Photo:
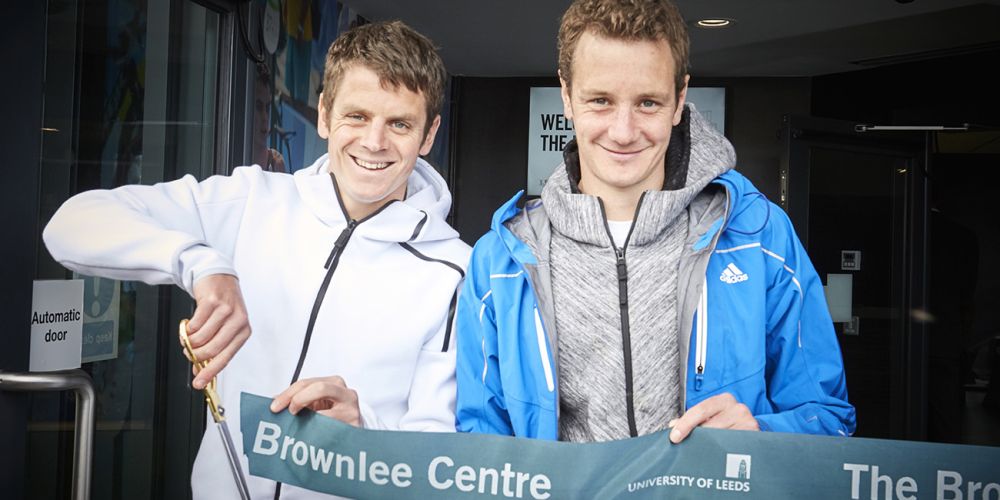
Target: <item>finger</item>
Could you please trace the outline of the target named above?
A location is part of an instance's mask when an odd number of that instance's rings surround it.
[[[248,325],[244,322],[233,319],[220,325],[220,327],[208,341],[200,347],[194,349],[194,356],[200,360],[210,360],[216,357],[228,347],[232,343],[238,340],[240,336],[244,334],[244,330],[248,330]]]
[[[329,378],[319,380],[311,384],[292,396],[289,406],[289,411],[293,414],[297,414],[303,408],[311,408],[316,407],[324,409],[329,409],[343,402],[349,402],[357,397],[353,395],[354,391],[350,390],[341,382]]]
[[[182,339],[178,339],[180,340],[181,348],[181,352],[188,361],[189,363],[193,364],[196,362],[191,356]]]
[[[702,424],[703,427],[727,429],[740,430],[759,430],[759,426],[748,407],[740,403],[735,402]]]
[[[232,317],[235,312],[231,306],[224,304],[216,304],[213,306],[199,306],[196,310],[196,317],[198,312],[205,309],[209,309],[202,324],[196,329],[192,326],[193,320],[189,323],[188,329],[189,335],[189,341],[196,350],[210,341],[218,332],[222,328],[229,322],[243,320],[241,316]]]
[[[686,411],[680,418],[676,419],[675,423],[669,437],[672,443],[679,443],[685,439],[694,428],[702,424],[713,417],[725,408],[725,397],[733,398],[729,394],[724,394],[711,397],[697,404]]]
[[[202,328],[205,323],[209,318],[215,308],[209,305],[209,301],[205,300],[206,301],[197,302],[194,313],[188,323],[187,328],[189,336]]]
[[[204,388],[230,361],[246,341],[250,334],[250,329],[247,327],[232,339],[226,347],[217,356],[213,357],[206,367],[198,373],[192,384],[195,388],[200,389]]]
[[[303,379],[293,383],[287,388],[276,396],[274,398],[270,406],[270,410],[275,413],[277,413],[285,409],[290,402],[293,395],[298,392],[304,387],[314,381],[316,379]]]
[[[361,425],[360,409],[356,401],[353,404],[349,403],[340,403],[336,404],[330,409],[319,411],[319,413],[356,427],[360,427]]]

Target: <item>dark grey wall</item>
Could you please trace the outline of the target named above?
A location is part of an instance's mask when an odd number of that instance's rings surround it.
[[[488,230],[492,212],[518,191],[525,188],[527,173],[527,158],[529,95],[531,86],[558,86],[557,78],[459,78],[455,78],[457,114],[455,140],[455,177],[452,188],[455,196],[455,226],[464,240],[472,244]],[[783,114],[809,114],[810,96],[810,82],[808,78],[746,78],[742,79],[692,79],[693,86],[723,86],[727,88],[727,135],[735,145],[738,161],[737,168],[751,179],[763,193],[775,201],[779,192],[779,162],[782,146],[779,135]]]
[[[451,187],[454,194],[454,225],[466,242],[472,244],[488,230],[492,213],[518,191],[525,189],[527,180],[528,118],[530,88],[534,86],[558,86],[558,78],[468,78],[458,77],[453,80],[455,101],[451,104],[456,107],[455,134],[454,181]]]
[[[3,112],[0,116],[0,136],[3,142],[4,164],[3,180],[0,184],[0,213],[4,214],[4,244],[0,267],[3,296],[0,302],[0,316],[6,320],[0,336],[3,345],[0,349],[0,371],[27,371],[32,280],[34,276],[37,247],[38,173],[42,109],[43,67],[45,59],[45,24],[46,2],[0,2],[0,19],[12,20],[0,33],[0,57],[7,71],[4,78],[0,78],[0,95],[4,96]],[[0,484],[3,498],[21,498],[24,493],[26,424],[27,420],[27,394],[0,392],[0,467]]]
[[[780,138],[783,114],[808,115],[810,111],[810,78],[758,78],[704,79],[692,78],[691,86],[721,86],[727,89],[726,137],[733,143],[737,156],[737,169],[754,183],[756,187],[772,201],[777,203],[780,191],[779,160],[784,146]]]

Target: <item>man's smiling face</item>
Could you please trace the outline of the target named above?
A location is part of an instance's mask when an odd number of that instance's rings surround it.
[[[664,174],[664,160],[673,126],[681,121],[686,85],[678,95],[674,87],[674,60],[667,41],[626,41],[602,37],[586,31],[580,38],[574,52],[571,82],[562,81],[562,94],[566,116],[573,120],[578,145],[581,170],[580,190],[588,194],[606,196],[616,193],[627,193],[636,198],[641,191],[662,189]]]
[[[326,110],[320,98],[318,132],[321,137],[328,140],[329,169],[336,177],[345,208],[352,219],[360,219],[372,213],[389,200],[403,198],[409,176],[419,155],[427,154],[430,150],[441,118],[436,116],[430,127],[426,126],[426,103],[423,95],[409,90],[404,86],[384,88],[377,74],[363,65],[356,65],[346,70],[336,89],[332,109]]]

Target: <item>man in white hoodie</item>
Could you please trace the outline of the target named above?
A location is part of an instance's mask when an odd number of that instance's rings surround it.
[[[453,315],[469,249],[445,221],[452,200],[444,180],[418,156],[429,152],[439,125],[446,71],[431,42],[400,22],[367,24],[342,34],[328,50],[317,129],[328,142],[328,154],[293,175],[265,172],[256,166],[236,168],[230,176],[215,176],[200,182],[190,176],[152,186],[137,185],[82,193],[65,202],[46,227],[43,238],[53,257],[68,268],[86,274],[158,284],[176,284],[192,294],[197,305],[188,327],[197,358],[212,360],[191,382],[199,390],[218,374],[218,389],[229,419],[239,423],[239,394],[244,391],[264,395],[277,395],[271,410],[311,408],[350,424],[377,429],[453,431],[455,397]],[[194,498],[234,498],[236,493],[220,439],[212,432],[205,435],[191,476]],[[282,498],[314,497],[318,494],[252,476],[247,478],[253,497]],[[236,424],[234,440],[239,452],[243,441]]]

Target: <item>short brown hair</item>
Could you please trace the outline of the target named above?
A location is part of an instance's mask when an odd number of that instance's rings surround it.
[[[688,72],[689,40],[685,22],[672,0],[575,0],[563,15],[558,35],[559,65],[560,76],[570,85],[572,81],[571,67],[575,48],[582,34],[588,31],[603,37],[628,41],[654,41],[665,40],[671,49],[675,65],[675,89],[678,94],[685,84],[684,79]]]
[[[328,113],[332,110],[337,88],[347,69],[355,65],[364,66],[377,74],[383,88],[397,88],[401,85],[413,92],[422,94],[425,98],[427,119],[424,132],[428,131],[433,119],[440,111],[443,101],[443,92],[447,74],[443,63],[431,41],[399,20],[361,25],[344,32],[332,43],[327,53],[323,81],[323,103]]]

